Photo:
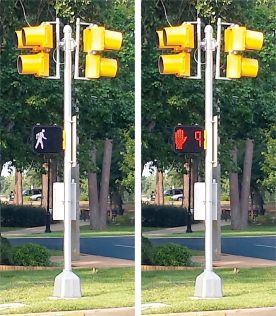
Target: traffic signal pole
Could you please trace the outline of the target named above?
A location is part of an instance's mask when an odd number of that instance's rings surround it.
[[[195,297],[206,298],[218,298],[222,297],[222,286],[220,277],[213,271],[213,259],[212,255],[213,247],[212,233],[213,209],[213,185],[212,187],[213,179],[213,146],[214,148],[213,139],[213,61],[213,52],[215,49],[215,41],[213,37],[213,30],[212,26],[208,25],[205,28],[205,42],[204,42],[206,58],[205,79],[205,126],[207,137],[207,146],[205,156],[205,200],[205,214],[205,271],[196,278],[195,293]]]
[[[80,278],[72,272],[71,247],[71,214],[72,202],[71,193],[72,173],[71,175],[72,167],[72,110],[71,101],[72,95],[71,91],[72,79],[72,53],[75,44],[72,38],[72,30],[70,26],[66,25],[63,30],[64,34],[64,40],[62,44],[64,51],[64,121],[65,141],[64,164],[64,267],[63,272],[58,275],[55,279],[54,290],[54,296],[61,298],[77,298],[81,297]]]

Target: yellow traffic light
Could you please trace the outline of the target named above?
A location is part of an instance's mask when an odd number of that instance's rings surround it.
[[[97,79],[101,77],[115,77],[117,72],[117,60],[114,59],[102,58],[101,55],[95,54],[87,54],[86,56],[85,77],[91,79]]]
[[[53,48],[53,27],[51,24],[47,23],[42,23],[41,25],[34,27],[26,27],[22,29],[22,42],[24,46],[40,46],[41,49],[49,49]]]
[[[167,46],[181,46],[182,50],[190,50],[194,48],[194,25],[190,24],[181,24],[183,25],[172,27],[168,27],[164,28],[163,33],[163,37],[164,45]]]
[[[17,60],[17,65],[18,73],[21,74],[30,74],[34,75],[38,77],[45,77],[49,76],[49,54],[47,53],[41,52],[37,54],[24,55],[20,55]]]
[[[178,52],[182,51],[182,47],[179,45],[180,46],[173,45],[175,46],[171,45],[169,46],[164,44],[163,30],[158,30],[156,31],[157,35],[157,39],[158,45],[157,45],[159,49],[172,49],[175,51],[173,52]]]
[[[261,50],[263,45],[263,33],[261,32],[247,30],[245,27],[235,26],[234,27],[230,27],[225,30],[225,52],[237,51],[252,50]]]
[[[189,77],[191,74],[191,63],[190,52],[194,47],[194,25],[190,23],[183,23],[181,26],[167,27],[162,30],[157,30],[158,47],[161,49],[172,49],[175,54],[161,55],[158,61],[158,66],[160,74],[172,74],[178,77]]]
[[[237,79],[243,77],[256,77],[258,73],[258,60],[254,59],[244,58],[240,55],[233,54],[229,54],[227,57],[226,77],[232,79]]]
[[[49,54],[49,50],[53,48],[53,26],[49,23],[43,23],[38,26],[32,27],[25,27],[21,30],[16,30],[17,46],[20,49],[26,49],[31,50],[30,54],[21,55],[18,57],[17,64],[18,74],[30,74],[34,75],[38,77],[48,77],[50,71]]]
[[[97,79],[101,77],[112,77],[112,78],[116,76],[118,67],[116,59],[104,58],[98,53],[102,51],[116,50],[120,50],[122,43],[122,33],[108,30],[105,29],[105,27],[100,27],[96,25],[92,26],[87,28],[83,32],[83,51],[88,54],[86,55],[85,72],[85,77],[89,79]]]
[[[122,43],[122,33],[113,31],[106,30],[104,29],[106,28],[95,25],[93,26],[85,29],[83,33],[83,51],[86,52],[96,51],[113,50],[120,50]]]
[[[161,55],[159,58],[158,62],[158,66],[160,74],[173,74],[177,76],[178,77],[189,77],[190,75],[190,54],[186,52],[182,52],[182,53],[166,55]]]
[[[225,30],[224,35],[225,52],[230,53],[227,57],[226,72],[226,77],[230,79],[235,79],[243,77],[256,77],[259,69],[258,60],[250,58],[244,58],[240,52],[247,51],[257,50],[258,51],[262,49],[264,37],[262,32],[252,31],[240,26],[236,25],[229,27]]]

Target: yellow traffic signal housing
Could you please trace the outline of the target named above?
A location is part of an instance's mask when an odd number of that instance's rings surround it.
[[[91,79],[97,79],[101,77],[115,77],[117,73],[117,60],[113,59],[102,58],[101,55],[97,54],[87,54],[86,57],[85,73],[85,77]]]
[[[164,45],[167,46],[181,46],[182,50],[190,50],[194,48],[194,25],[187,23],[188,24],[183,24],[179,26],[172,27],[168,27],[164,28],[163,33],[163,37]]]
[[[18,73],[21,74],[30,74],[34,75],[38,77],[45,77],[49,76],[49,55],[48,53],[40,52],[41,53],[26,55],[20,55],[17,60],[17,65]]]
[[[159,58],[158,65],[160,74],[173,74],[177,76],[178,77],[189,77],[190,75],[190,54],[186,52],[180,52],[182,53],[166,55],[161,55]]]
[[[158,62],[158,66],[160,74],[172,74],[178,77],[189,77],[191,74],[191,61],[190,52],[194,47],[194,25],[190,23],[183,23],[181,26],[167,27],[162,30],[157,30],[158,46],[161,49],[171,49],[177,54],[160,55]]]
[[[245,27],[235,26],[234,27],[230,27],[225,30],[225,52],[239,51],[252,50],[261,50],[263,45],[263,33],[261,32],[247,30]]]
[[[24,46],[40,46],[41,49],[49,49],[53,48],[53,27],[51,24],[47,23],[42,23],[41,25],[34,27],[26,27],[22,29],[22,42]]]
[[[83,33],[83,51],[88,53],[89,52],[93,51],[116,50],[120,50],[122,43],[122,33],[120,32],[111,31],[107,30],[103,27],[100,27],[96,25],[93,26],[85,29]]]
[[[38,77],[48,77],[50,71],[49,54],[49,50],[53,48],[53,26],[49,23],[43,23],[38,26],[32,27],[25,27],[21,30],[16,30],[17,44],[18,49],[27,49],[31,50],[30,55],[21,55],[18,57],[17,64],[18,74],[30,74],[34,75]]]
[[[99,52],[104,51],[116,50],[120,50],[122,43],[122,33],[108,30],[105,29],[105,27],[100,27],[96,25],[86,28],[83,32],[83,51],[88,54],[86,55],[85,70],[85,77],[89,79],[97,79],[101,77],[110,77],[112,78],[116,76],[118,67],[116,59],[104,58],[102,57]]]
[[[173,45],[169,46],[164,44],[163,30],[157,30],[156,33],[157,33],[157,37],[158,45],[157,45],[159,49],[171,49],[175,52],[179,52],[182,51],[182,47],[180,46]]]
[[[240,55],[233,54],[229,54],[227,57],[226,77],[229,78],[233,79],[237,79],[243,77],[256,77],[258,73],[258,60],[254,59],[244,58]]]
[[[249,30],[246,29],[246,27],[241,27],[236,25],[227,28],[224,33],[225,52],[230,53],[227,57],[226,72],[226,77],[230,79],[235,79],[243,77],[256,77],[258,73],[259,66],[258,65],[258,60],[250,58],[245,58],[238,52],[246,51],[261,50],[263,45],[263,33]]]

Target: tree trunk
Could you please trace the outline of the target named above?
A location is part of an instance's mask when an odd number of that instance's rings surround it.
[[[235,144],[234,147],[231,153],[232,159],[232,161],[234,165],[235,170],[234,171],[230,171],[229,177],[230,187],[230,198],[231,218],[231,223],[232,229],[241,229],[240,222],[241,221],[240,216],[241,218],[240,209],[239,188],[238,178],[237,167],[237,148]]]
[[[163,177],[163,171],[158,169],[157,168],[156,175],[156,189],[155,204],[158,205],[164,205],[164,194]]]
[[[189,162],[185,162],[187,163],[184,163],[184,169],[183,180],[183,196],[182,205],[183,207],[188,209],[189,203],[189,177],[190,173],[189,171],[190,165],[189,167]]]
[[[112,140],[110,139],[106,139],[104,145],[104,151],[102,169],[101,181],[100,194],[99,204],[100,210],[100,225],[102,230],[106,229],[107,221],[108,196],[109,192],[110,171],[111,167],[112,149]]]
[[[44,163],[43,166],[44,169],[46,173],[43,173],[42,176],[42,199],[41,203],[42,207],[46,209],[47,211],[48,193],[48,163]]]
[[[241,229],[243,229],[247,228],[248,224],[248,202],[250,192],[251,174],[253,155],[253,140],[251,139],[246,139],[245,144],[245,152],[243,168],[243,176],[242,181],[241,198],[240,202],[241,212]]]
[[[96,230],[100,229],[100,218],[99,205],[98,192],[97,175],[96,171],[94,172],[89,172],[88,175],[88,188],[89,200],[90,220],[90,229],[94,229]],[[91,151],[91,161],[94,165],[96,168],[96,151],[97,153],[95,146]]]
[[[22,187],[22,172],[18,170],[16,170],[15,173],[15,185],[14,200],[14,204],[17,205],[21,205],[23,204]]]

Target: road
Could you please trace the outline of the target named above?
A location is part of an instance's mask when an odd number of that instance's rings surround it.
[[[266,237],[226,237],[222,238],[222,252],[230,254],[266,259],[271,260],[276,260],[276,236],[268,236]],[[81,252],[83,253],[125,259],[134,260],[134,236],[127,236],[125,237],[91,237],[81,238]],[[151,238],[152,244],[159,244],[172,242],[184,245],[193,249],[204,250],[204,238],[170,238],[166,237],[164,238],[161,237],[157,238]],[[28,242],[39,243],[51,249],[56,249],[63,250],[63,238],[11,238],[10,241],[15,245],[23,244]]]
[[[276,260],[276,236],[265,236],[263,237],[226,237],[222,238],[222,252],[225,253],[235,255],[245,256],[258,258],[272,260]],[[200,250],[204,250],[204,238],[151,238],[152,243],[156,245],[171,242],[181,244],[186,246],[192,249]]]
[[[134,260],[134,237],[130,236],[126,237],[119,237],[91,237],[81,238],[81,242],[80,249],[81,253],[91,254],[101,256],[111,257],[123,259]],[[44,246],[51,249],[63,250],[63,238],[9,238],[9,241],[14,245],[21,245],[27,243],[36,243]]]

